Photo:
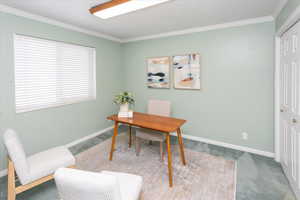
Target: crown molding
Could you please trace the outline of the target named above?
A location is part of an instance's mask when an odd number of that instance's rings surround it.
[[[277,18],[281,11],[287,3],[289,1],[287,0],[280,0],[280,1],[276,7],[273,13],[273,17],[276,18]]]
[[[153,39],[166,37],[173,36],[189,34],[193,33],[202,32],[220,29],[224,29],[226,28],[243,26],[253,24],[268,22],[274,21],[274,17],[272,16],[267,16],[263,17],[255,18],[250,19],[237,21],[226,23],[213,25],[200,27],[182,30],[169,32],[153,35],[124,39],[120,42],[124,43],[133,42],[137,41]]]
[[[41,22],[57,26],[64,28],[82,33],[83,33],[101,38],[117,42],[121,42],[122,41],[118,38],[108,35],[93,31],[82,28],[69,24],[55,20],[45,17],[27,12],[14,8],[1,4],[0,5],[0,11],[6,13],[12,14],[18,16],[30,19]]]
[[[286,21],[284,23],[279,29],[276,34],[278,36],[280,36],[284,33],[292,26],[300,20],[300,4],[290,15]]]
[[[172,36],[189,34],[194,33],[220,29],[242,26],[252,24],[274,21],[274,16],[269,16],[249,19],[232,22],[220,24],[212,25],[181,30],[152,35],[147,36],[137,37],[122,39],[108,35],[78,27],[73,25],[62,22],[45,17],[27,12],[14,8],[1,4],[0,5],[0,11],[6,13],[12,14],[18,16],[23,17],[37,21],[57,26],[64,28],[82,33],[117,42],[124,43],[159,38]]]

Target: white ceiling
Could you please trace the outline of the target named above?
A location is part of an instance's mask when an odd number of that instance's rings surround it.
[[[129,39],[168,32],[230,22],[248,19],[274,15],[286,0],[173,0],[167,3],[117,17],[105,20],[96,17],[90,14],[88,10],[92,7],[109,0],[0,0],[0,4],[4,5],[34,14],[42,16],[79,27],[92,31],[108,35],[121,39]]]

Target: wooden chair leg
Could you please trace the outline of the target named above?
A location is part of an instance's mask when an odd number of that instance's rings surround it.
[[[136,142],[135,140],[136,148],[136,155],[139,156],[141,149],[141,141],[137,136],[136,138]]]
[[[132,128],[133,127],[129,126],[129,148],[131,148],[132,144]]]
[[[161,160],[164,161],[164,153],[163,146],[163,142],[160,142],[160,152]]]
[[[14,200],[16,199],[15,182],[15,171],[13,163],[9,158],[8,160],[8,179],[7,196],[7,200]]]
[[[53,174],[46,176],[27,184],[16,187],[15,182],[16,177],[15,172],[15,170],[13,162],[8,158],[8,179],[7,196],[7,200],[16,200],[16,195],[23,192],[28,190],[39,185],[52,179],[53,179]],[[75,164],[74,166],[70,166],[67,168],[76,168]]]

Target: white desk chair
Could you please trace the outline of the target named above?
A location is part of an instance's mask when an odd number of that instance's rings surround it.
[[[16,200],[16,195],[52,179],[53,179],[53,174],[58,168],[63,167],[75,167],[75,160],[73,156],[67,148],[63,146],[58,147],[50,149],[46,151],[35,154],[31,156],[27,157],[17,134],[12,130],[8,129],[4,134],[3,139],[4,139],[4,143],[9,155],[8,162],[8,200]],[[16,180],[15,171],[17,175],[21,184],[20,186],[16,187],[15,180]]]
[[[91,172],[74,169],[61,168],[56,171],[54,175],[55,180],[61,200],[139,200],[142,187],[142,177],[135,175],[123,173],[103,171],[100,173]]]
[[[164,154],[163,147],[163,143],[165,140],[165,136],[161,133],[148,129],[141,128],[137,128],[136,131],[136,152],[137,156],[139,155],[141,148],[141,143],[140,139],[148,140],[152,142],[153,141],[161,142],[160,143],[160,152],[161,158],[163,161]],[[150,114],[164,116],[169,117],[170,115],[171,109],[171,105],[170,101],[154,100],[149,100],[148,105],[147,113]]]

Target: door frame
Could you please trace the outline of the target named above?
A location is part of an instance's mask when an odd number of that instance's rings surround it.
[[[276,33],[275,36],[274,43],[275,49],[274,53],[275,57],[274,63],[275,61],[274,76],[274,136],[275,140],[274,142],[275,160],[279,163],[281,159],[280,150],[280,55],[280,42],[280,37],[291,27],[300,20],[300,5],[299,5],[288,18],[285,22],[279,29]]]

